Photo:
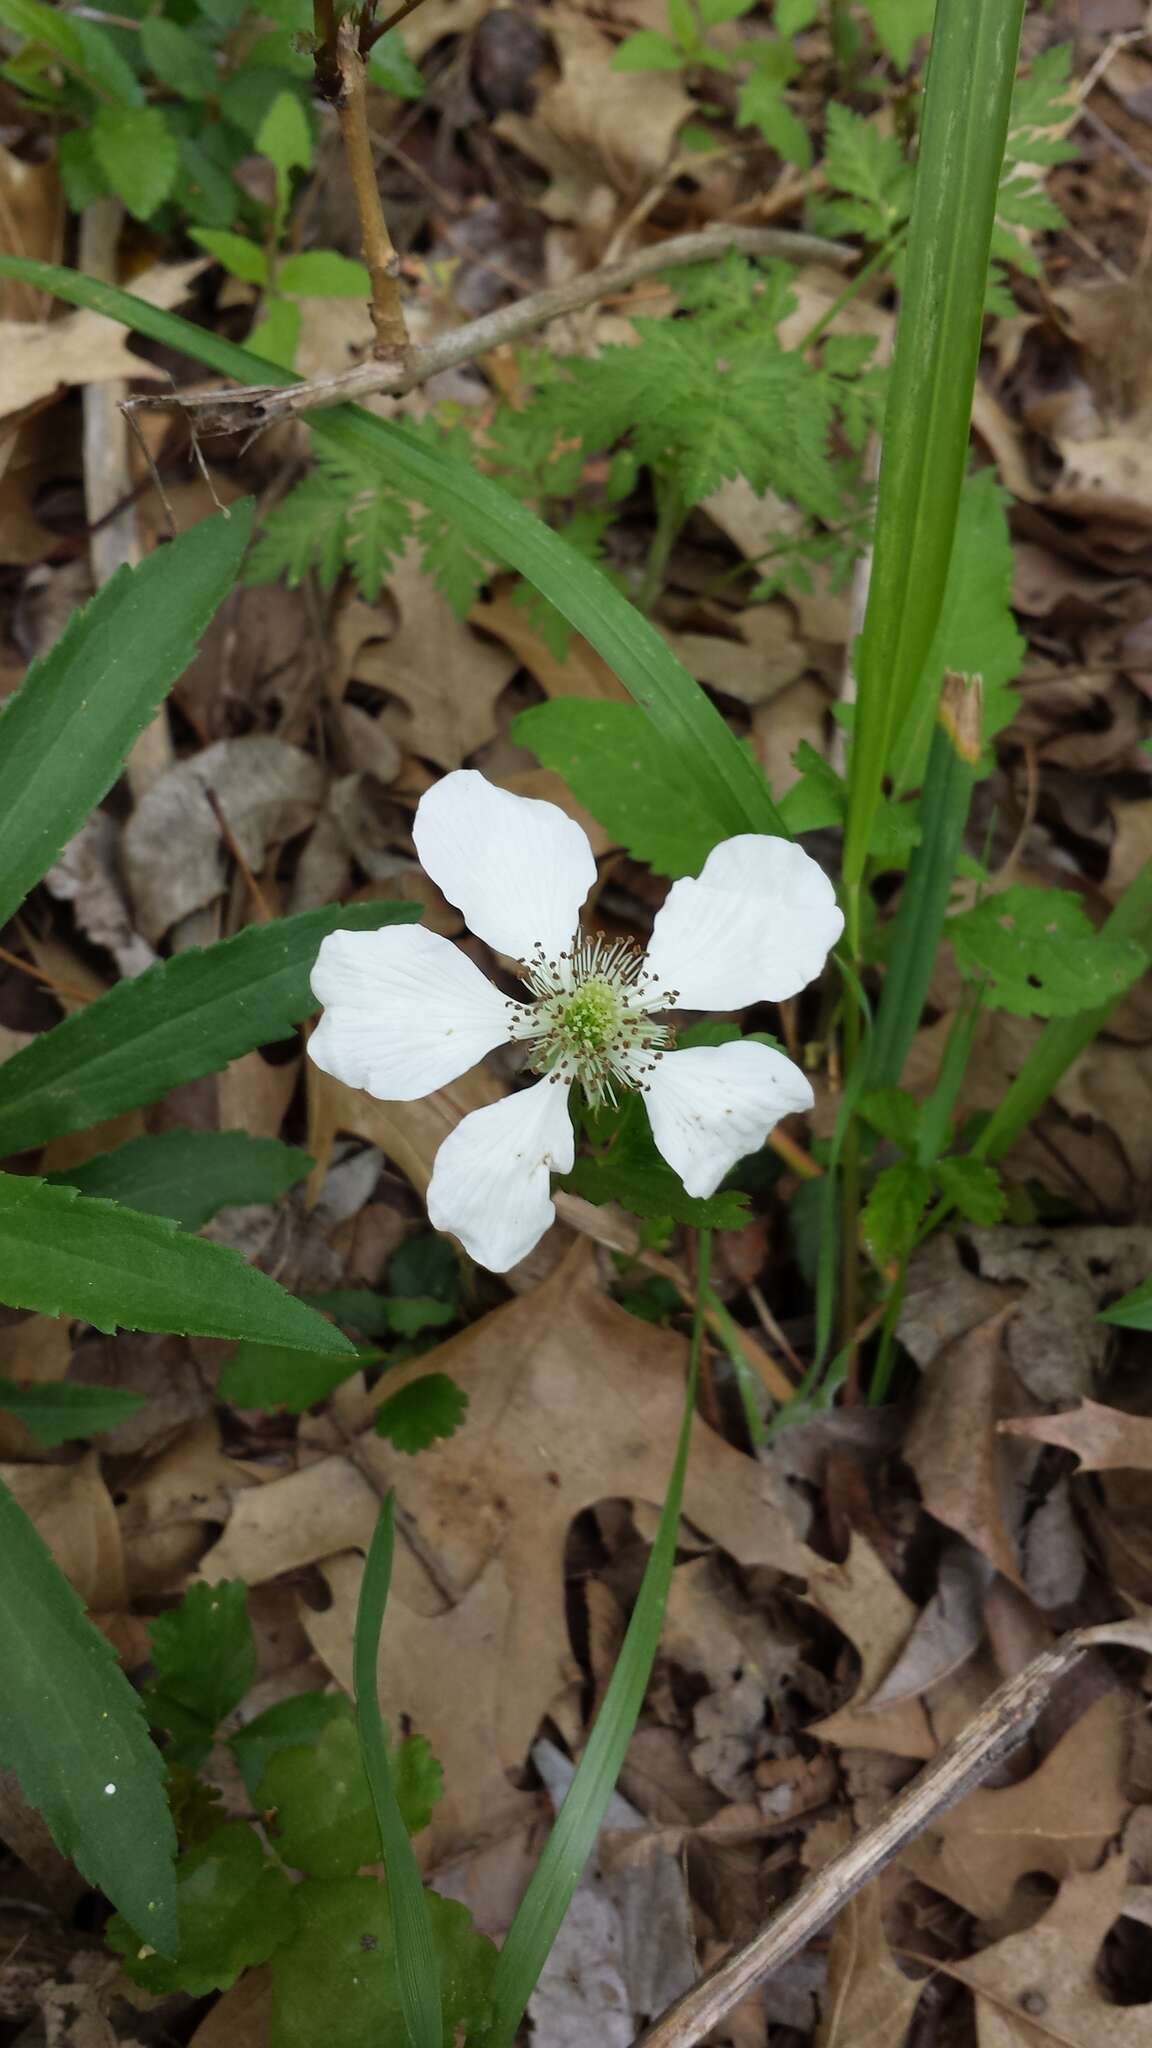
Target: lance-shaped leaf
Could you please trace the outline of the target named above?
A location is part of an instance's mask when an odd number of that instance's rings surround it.
[[[87,1620],[80,1600],[56,1567],[43,1541],[5,1486],[0,1481],[0,1631],[5,1647],[5,1678],[0,1693],[0,1764],[15,1771],[26,1797],[41,1812],[61,1850],[163,1953],[174,1953],[178,1938],[174,1875],[175,1835],[163,1787],[164,1762],[148,1735],[138,1699],[119,1668],[110,1642]]]
[[[253,505],[249,501],[197,526],[135,567],[120,569],[89,604],[75,614],[51,650],[33,665],[0,714],[0,816],[4,821],[0,858],[0,925],[6,922],[118,776],[129,749],[194,655],[203,632],[235,582],[251,531]]]
[[[171,1218],[187,1230],[198,1230],[223,1207],[272,1203],[309,1173],[313,1163],[309,1154],[271,1139],[258,1139],[240,1131],[176,1130],[132,1140],[111,1153],[101,1154],[74,1167],[47,1175],[48,1182],[73,1186],[81,1193],[115,1201],[144,1213]]]

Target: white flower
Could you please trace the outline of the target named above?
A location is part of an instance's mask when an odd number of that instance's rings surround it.
[[[490,1270],[505,1271],[526,1256],[555,1218],[548,1176],[570,1171],[575,1157],[568,1087],[578,1082],[590,1103],[615,1100],[617,1089],[642,1089],[656,1145],[692,1196],[710,1196],[736,1161],[760,1146],[781,1116],[812,1107],[812,1087],[798,1067],[777,1051],[751,1041],[676,1051],[671,1029],[653,1014],[674,1007],[732,1009],[792,996],[818,975],[843,923],[828,877],[801,849],[785,840],[749,833],[717,845],[697,878],[676,881],[656,917],[649,950],[581,933],[579,913],[597,873],[586,835],[558,806],[504,792],[473,770],[444,776],[419,802],[414,825],[415,844],[426,872],[487,946],[517,961],[528,991],[522,1003],[505,998],[455,945],[417,925],[330,933],[322,943],[311,985],[325,1012],[309,1043],[310,1056],[323,1071],[380,1099],[413,1100],[447,1085],[503,1042],[524,1042],[538,1083],[466,1116],[440,1147],[428,1193],[429,1218]]]

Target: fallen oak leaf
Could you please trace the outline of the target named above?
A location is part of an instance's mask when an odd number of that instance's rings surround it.
[[[883,1927],[879,1883],[872,1882],[847,1903],[835,1921],[830,1945],[828,1983],[816,2048],[903,2048],[924,1985],[904,1976],[892,1956]]]
[[[1023,1590],[1015,1533],[1022,1508],[1007,1445],[996,1431],[1005,1409],[1016,1404],[1004,1344],[1006,1326],[1016,1307],[1011,1303],[944,1347],[924,1374],[904,1454],[918,1480],[925,1509],[947,1527],[961,1535],[1013,1584]]]
[[[1020,1417],[999,1422],[998,1432],[1064,1448],[1076,1455],[1084,1472],[1120,1469],[1152,1471],[1152,1418],[1137,1416],[1086,1398],[1076,1408],[1047,1416]]]

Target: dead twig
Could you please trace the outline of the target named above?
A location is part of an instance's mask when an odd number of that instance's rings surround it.
[[[986,1778],[993,1768],[1024,1740],[1050,1699],[1054,1687],[1091,1647],[1121,1643],[1152,1652],[1152,1628],[1143,1620],[1071,1632],[997,1689],[966,1728],[885,1808],[875,1823],[806,1883],[776,1917],[750,1941],[705,1976],[639,2037],[634,2048],[694,2048],[738,2003],[796,1953],[940,1814],[957,1803]]]
[[[143,396],[128,401],[131,409],[181,410],[193,420],[202,435],[258,431],[286,417],[379,394],[399,396],[441,372],[520,339],[543,326],[666,270],[719,258],[729,250],[796,261],[820,260],[842,269],[850,267],[857,253],[847,245],[788,230],[723,225],[653,244],[616,264],[600,267],[560,287],[544,290],[479,318],[409,353],[406,362],[372,360],[342,372],[292,384],[242,388],[236,391]]]

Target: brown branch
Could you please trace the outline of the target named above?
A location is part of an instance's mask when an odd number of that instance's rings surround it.
[[[399,365],[408,360],[409,344],[399,284],[399,260],[389,232],[380,197],[368,119],[366,90],[367,64],[359,48],[356,21],[350,15],[339,24],[336,41],[336,59],[339,81],[336,107],[343,144],[354,189],[361,228],[363,258],[370,274],[372,293],[371,308],[376,337],[373,355],[378,362]]]
[[[722,225],[656,243],[616,263],[590,271],[562,286],[538,292],[444,334],[424,348],[410,351],[405,362],[370,361],[338,373],[292,384],[242,388],[234,392],[187,393],[135,398],[129,402],[134,409],[180,409],[196,418],[202,434],[257,431],[285,417],[378,394],[400,395],[440,373],[521,338],[557,319],[625,291],[638,281],[674,268],[716,259],[733,249],[746,254],[795,261],[819,260],[845,270],[856,260],[857,252],[844,244],[789,230]]]
[[[1049,1700],[1053,1688],[1090,1648],[1100,1644],[1125,1643],[1152,1653],[1152,1632],[1145,1621],[1136,1621],[1071,1632],[992,1693],[978,1714],[880,1815],[875,1823],[810,1879],[763,1930],[704,1977],[639,2036],[634,2048],[694,2048],[738,2003],[797,1952],[932,1821],[978,1786],[996,1765],[1023,1741]]]

